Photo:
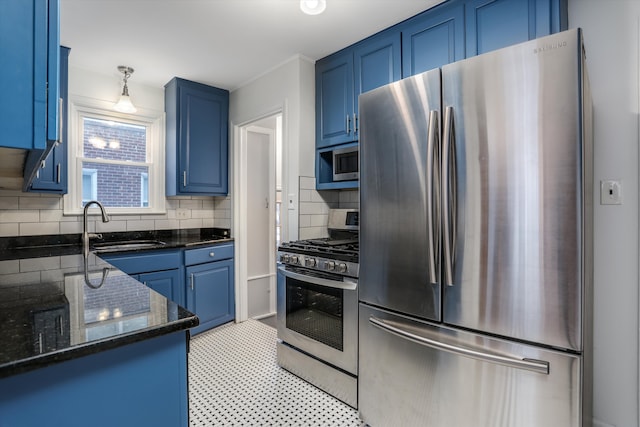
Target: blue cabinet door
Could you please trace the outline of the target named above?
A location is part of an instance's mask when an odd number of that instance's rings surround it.
[[[535,0],[472,0],[467,3],[466,13],[467,27],[467,56],[472,56],[480,54],[535,38]]]
[[[471,0],[466,3],[466,43],[467,57],[473,56],[511,45],[530,40],[567,29],[567,7],[566,0]]]
[[[187,309],[197,315],[200,320],[200,325],[190,331],[195,334],[230,321],[235,318],[234,277],[233,259],[226,260],[186,267]]]
[[[60,92],[61,120],[60,137],[52,150],[44,161],[35,178],[27,190],[31,192],[42,192],[62,194],[67,194],[67,138],[68,132],[67,127],[68,119],[68,58],[70,49],[66,47],[60,47]]]
[[[437,7],[408,21],[401,26],[402,40],[402,76],[407,77],[445,65],[465,58],[465,41],[464,4],[456,2]]]
[[[353,68],[353,50],[347,50],[323,59],[316,63],[316,148],[325,147],[355,140],[353,119],[354,109]]]
[[[360,94],[398,80],[401,78],[401,40],[399,32],[385,32],[367,39],[356,46],[353,53],[354,59],[354,91],[355,89],[353,130],[356,138],[358,137],[358,97]]]
[[[172,270],[162,271],[140,274],[136,279],[157,292],[181,306],[184,306],[184,289],[181,272],[178,268]]]
[[[0,92],[2,96],[0,103],[0,133],[2,137],[1,145],[6,147],[43,150],[47,147],[48,141],[58,140],[59,61],[59,0],[2,0],[0,4],[0,38],[2,45],[2,60],[5,65],[0,71]]]
[[[167,116],[166,195],[177,195],[200,194],[207,195],[226,195],[228,191],[228,111],[229,95],[228,91],[174,77],[165,87],[165,107]]]

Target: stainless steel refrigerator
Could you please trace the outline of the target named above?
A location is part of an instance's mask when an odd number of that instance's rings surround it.
[[[359,368],[358,404],[361,418],[372,427],[396,426],[462,427],[591,426],[592,364],[592,147],[592,111],[581,31],[574,29],[457,62],[360,95],[360,199]]]

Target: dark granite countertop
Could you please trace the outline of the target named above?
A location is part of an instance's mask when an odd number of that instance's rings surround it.
[[[137,252],[160,249],[195,247],[234,241],[228,229],[220,228],[204,228],[200,229],[166,230],[102,233],[102,238],[91,238],[90,250],[98,254],[120,252]],[[66,234],[60,235],[26,236],[0,238],[0,261],[5,260],[42,257],[57,255],[67,255],[82,254],[82,241],[81,234]],[[98,247],[102,244],[138,240],[154,240],[160,242],[156,245],[143,248],[118,250],[102,250]]]
[[[79,235],[0,238],[0,378],[32,370],[161,335],[187,329],[198,325],[199,321],[195,315],[122,272],[91,253],[87,259],[83,258]],[[153,239],[163,241],[162,245],[145,249],[192,247],[234,240],[219,229],[187,230],[104,234],[102,241]]]

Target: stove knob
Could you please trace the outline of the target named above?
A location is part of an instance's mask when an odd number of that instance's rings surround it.
[[[347,271],[347,265],[344,263],[339,263],[337,267],[337,271],[341,273],[346,273]]]
[[[290,256],[287,254],[282,254],[280,258],[281,262],[288,263],[290,260]]]
[[[306,258],[305,262],[305,266],[310,267],[315,267],[317,264],[317,260],[314,258]]]
[[[298,256],[293,255],[292,257],[291,255],[291,263],[294,264],[298,264]]]
[[[325,265],[325,269],[331,271],[335,270],[335,262],[333,261],[327,261]]]

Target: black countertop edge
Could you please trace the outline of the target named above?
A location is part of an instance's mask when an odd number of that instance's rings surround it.
[[[161,230],[103,233],[101,239],[91,238],[91,250],[97,254],[127,252],[141,252],[151,250],[177,248],[194,247],[235,241],[230,235],[229,228],[206,228]],[[22,236],[12,237],[0,237],[0,261],[55,256],[74,255],[82,253],[82,241],[81,234],[63,234],[59,235]],[[94,248],[93,245],[103,243],[111,243],[136,240],[157,240],[161,242],[156,246],[148,246],[143,248],[114,250],[102,250]]]
[[[199,325],[199,318],[195,315],[172,322],[168,323],[161,327],[150,328],[146,330],[138,331],[112,338],[76,346],[72,348],[51,352],[33,357],[10,362],[0,366],[0,379],[43,368],[67,361],[113,349],[171,333],[183,331],[186,332],[191,328]]]

